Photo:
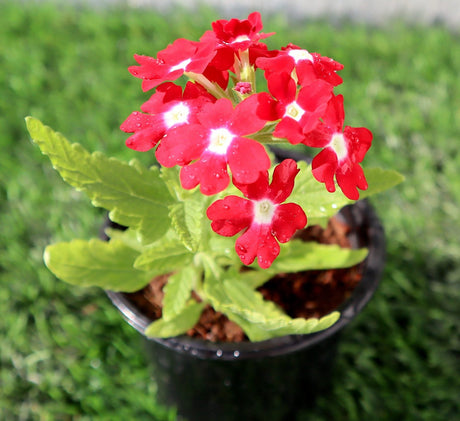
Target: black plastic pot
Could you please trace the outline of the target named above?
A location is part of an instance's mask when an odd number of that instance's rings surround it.
[[[351,296],[340,308],[341,316],[338,322],[328,329],[311,335],[292,335],[255,343],[213,343],[184,336],[165,339],[146,338],[148,352],[151,358],[154,378],[158,384],[159,397],[162,402],[177,407],[179,415],[190,421],[198,420],[229,421],[286,420],[295,419],[296,412],[312,405],[316,396],[328,387],[341,332],[346,325],[360,312],[373,295],[378,285],[383,269],[385,257],[385,242],[383,228],[374,211],[367,201],[361,201],[342,209],[338,215],[353,227],[349,238],[354,247],[368,247],[369,253],[363,265],[363,277]],[[152,321],[142,314],[123,293],[107,292],[108,296],[130,324],[143,334],[145,329]]]

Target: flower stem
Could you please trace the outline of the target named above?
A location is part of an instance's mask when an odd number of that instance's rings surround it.
[[[196,82],[203,86],[208,92],[217,98],[224,98],[231,99],[227,93],[218,85],[216,83],[212,83],[209,79],[202,74],[199,74],[191,72],[184,72],[185,76],[191,80]]]

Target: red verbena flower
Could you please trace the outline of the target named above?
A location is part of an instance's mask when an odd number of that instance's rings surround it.
[[[142,84],[143,91],[147,91],[157,86],[164,81],[174,81],[185,73],[183,72],[202,73],[211,61],[216,53],[216,43],[211,41],[205,42],[196,42],[184,39],[177,39],[165,49],[159,52],[156,59],[152,57],[141,55],[134,55],[135,60],[139,63],[140,66],[130,66],[128,69],[133,76],[143,79]]]
[[[311,53],[293,44],[289,44],[281,49],[275,57],[261,57],[256,60],[256,66],[266,71],[267,76],[272,73],[286,72],[290,75],[295,69],[298,82],[301,86],[308,85],[317,79],[321,79],[329,83],[334,86],[336,86],[342,83],[342,78],[336,72],[344,68],[344,66],[330,58],[322,56],[317,53]]]
[[[213,103],[205,104],[197,116],[198,123],[178,126],[169,131],[156,150],[156,156],[160,164],[166,167],[177,165],[182,166],[180,177],[182,186],[186,189],[191,189],[199,185],[202,193],[208,195],[215,194],[225,189],[229,185],[228,165],[234,179],[242,183],[253,183],[258,177],[260,172],[268,169],[271,163],[264,147],[256,141],[245,136],[255,133],[264,126],[265,121],[258,118],[254,112],[257,102],[257,95],[252,95],[234,107],[230,99],[222,98]]]
[[[343,95],[338,95],[331,99],[321,122],[316,129],[308,134],[304,142],[307,146],[325,148],[312,160],[312,171],[315,178],[319,181],[325,183],[328,192],[335,192],[334,176],[346,197],[353,200],[359,199],[359,193],[357,189],[365,190],[368,186],[363,170],[359,164],[372,144],[372,133],[365,127],[356,128],[348,126],[343,127],[344,120]]]
[[[232,195],[216,201],[207,209],[207,216],[212,221],[211,226],[214,231],[220,235],[230,237],[245,229],[243,234],[236,240],[235,249],[243,264],[248,265],[252,263],[256,257],[261,268],[268,268],[279,254],[280,248],[278,242],[285,243],[290,240],[296,230],[304,228],[307,222],[307,218],[301,207],[294,203],[283,203],[292,192],[295,178],[299,170],[295,161],[287,158],[275,167],[271,184],[268,179],[268,172],[261,173],[256,181],[251,184],[244,184],[234,183],[248,199]]]
[[[228,72],[233,71],[239,79],[240,72],[248,66],[252,66],[257,58],[261,56],[272,55],[274,53],[268,51],[267,46],[259,41],[271,35],[260,32],[262,28],[262,23],[260,13],[254,12],[249,15],[247,19],[243,20],[236,19],[215,21],[212,25],[213,29],[205,32],[199,41],[212,43],[216,43],[216,54],[203,74],[210,80],[217,83],[224,89],[223,81],[227,78],[228,82]],[[224,79],[218,72],[223,72]]]
[[[249,14],[248,18],[243,20],[236,19],[232,19],[228,21],[223,19],[213,22],[212,25],[213,31],[218,41],[222,44],[236,51],[249,49],[248,48],[252,45],[260,40],[270,36],[274,33],[261,33],[263,26],[260,13],[258,12],[254,12]]]
[[[328,101],[332,95],[333,86],[322,80],[316,80],[311,85],[302,87],[299,90],[295,81],[287,72],[281,73],[273,73],[268,76],[268,89],[275,99],[270,99],[268,94],[262,93],[260,99],[257,113],[260,117],[269,120],[280,120],[273,133],[273,136],[279,138],[285,138],[292,144],[297,144],[303,141],[306,133],[314,129],[319,122],[326,108]]]
[[[126,140],[126,145],[130,148],[137,151],[147,151],[153,148],[164,137],[168,130],[182,124],[189,124],[196,121],[195,116],[197,112],[205,102],[215,101],[215,98],[210,95],[199,85],[189,82],[186,85],[184,90],[179,86],[171,82],[167,82],[157,87],[156,91],[147,102],[142,105],[141,109],[144,113],[138,112],[134,112],[124,121],[120,127],[126,133],[135,133]]]

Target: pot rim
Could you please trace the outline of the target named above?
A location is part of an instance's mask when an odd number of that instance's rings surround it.
[[[166,347],[197,358],[223,360],[238,360],[259,357],[261,353],[265,356],[275,356],[292,352],[311,347],[322,341],[339,333],[367,304],[375,292],[382,276],[385,259],[385,239],[383,226],[371,205],[365,200],[361,200],[351,205],[347,205],[338,212],[343,218],[357,227],[364,229],[367,236],[368,255],[363,263],[363,276],[351,295],[338,309],[341,313],[338,321],[327,329],[312,334],[283,336],[258,342],[212,342],[184,335],[168,338],[153,338],[145,336],[145,329],[153,321],[141,313],[122,292],[106,291],[107,295],[122,314],[126,321],[148,340],[154,341]],[[353,244],[356,248],[360,244]]]

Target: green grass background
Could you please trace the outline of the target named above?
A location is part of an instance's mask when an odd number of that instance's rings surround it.
[[[219,15],[204,9],[191,16],[180,11],[164,16],[148,11],[120,7],[92,10],[43,4],[0,1],[0,416],[0,420],[175,420],[174,410],[159,406],[155,398],[155,385],[142,350],[142,338],[123,321],[101,290],[73,288],[55,279],[42,264],[43,248],[50,242],[95,236],[103,212],[92,208],[87,199],[64,184],[29,139],[23,118],[31,114],[91,150],[100,150],[128,160],[134,156],[148,162],[152,155],[133,152],[124,147],[125,136],[117,127],[149,97],[140,90],[140,81],[130,76],[126,68],[134,63],[133,53],[153,55],[177,37],[197,39]],[[300,414],[298,420],[418,420],[460,420],[459,329],[460,227],[458,213],[460,194],[460,36],[440,26],[428,27],[392,23],[382,28],[344,22],[308,21],[290,22],[280,16],[264,16],[265,31],[277,31],[277,35],[266,40],[273,49],[292,42],[342,62],[344,83],[338,91],[344,94],[347,124],[368,127],[375,133],[374,145],[365,163],[399,170],[407,177],[404,184],[373,199],[386,228],[388,243],[388,260],[382,285],[368,307],[347,330],[337,362],[333,387],[312,412]]]

